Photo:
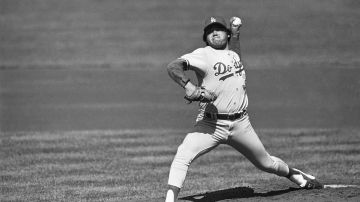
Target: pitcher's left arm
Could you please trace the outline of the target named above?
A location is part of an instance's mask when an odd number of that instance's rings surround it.
[[[191,83],[190,79],[185,75],[185,71],[189,70],[189,65],[186,60],[182,59],[176,59],[168,64],[167,69],[169,76],[177,83],[182,87],[185,89],[185,96],[184,98],[190,102],[188,103],[190,103],[194,101],[207,102],[211,102],[215,100],[216,99],[216,95],[212,92],[209,91],[202,87],[199,87]]]

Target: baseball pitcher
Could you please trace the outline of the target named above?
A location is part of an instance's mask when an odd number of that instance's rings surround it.
[[[269,173],[273,173],[279,176],[286,177],[300,187],[306,189],[319,189],[324,187],[313,176],[305,173],[295,168],[289,167],[285,162],[278,158],[269,154],[264,147],[253,128],[249,120],[249,116],[247,112],[248,98],[246,91],[246,75],[244,67],[241,61],[240,46],[240,27],[243,25],[241,19],[237,17],[230,18],[230,26],[228,27],[223,17],[214,16],[206,19],[204,29],[203,40],[207,46],[199,48],[190,53],[184,55],[168,64],[167,68],[169,76],[185,90],[185,99],[191,102],[199,102],[199,113],[196,119],[196,123],[192,132],[188,133],[182,143],[178,148],[170,169],[168,181],[169,188],[166,194],[166,202],[175,202],[182,187],[190,164],[197,158],[212,150],[220,144],[228,144],[247,158],[253,164],[259,169]],[[184,72],[189,70],[194,71],[198,80],[198,86],[193,84]]]

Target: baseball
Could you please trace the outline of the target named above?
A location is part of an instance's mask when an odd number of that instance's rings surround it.
[[[240,26],[242,23],[240,18],[236,17],[235,16],[233,22],[232,20],[232,25],[236,26]]]

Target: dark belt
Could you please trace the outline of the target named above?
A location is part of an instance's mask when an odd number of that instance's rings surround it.
[[[244,110],[243,111],[239,113],[229,114],[217,114],[205,112],[204,116],[207,118],[215,119],[228,120],[234,120],[239,119],[243,117],[248,113],[246,112],[248,111]]]

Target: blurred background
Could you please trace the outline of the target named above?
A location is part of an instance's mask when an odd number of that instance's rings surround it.
[[[360,37],[360,2],[355,0],[324,0],[310,1],[280,0],[270,1],[260,0],[248,1],[242,0],[200,1],[132,0],[0,0],[0,130],[5,131],[106,130],[137,128],[164,128],[187,129],[192,127],[197,111],[196,104],[187,105],[183,99],[183,90],[169,78],[165,69],[167,62],[204,45],[201,38],[205,18],[212,15],[221,15],[228,19],[232,16],[240,16],[243,21],[241,36],[243,60],[247,71],[250,117],[255,128],[325,128],[358,127],[360,118]]]

